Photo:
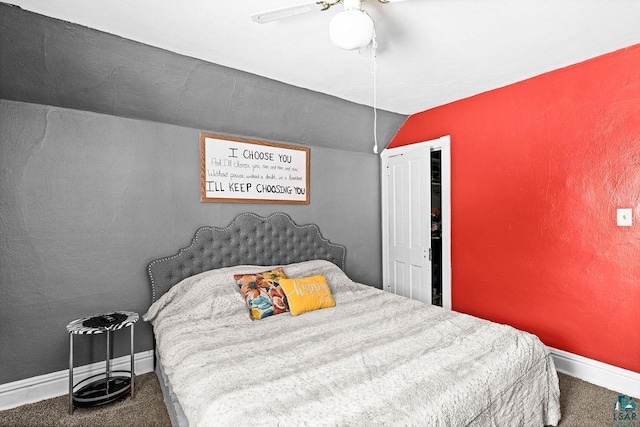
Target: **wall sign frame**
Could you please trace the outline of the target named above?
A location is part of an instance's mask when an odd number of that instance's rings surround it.
[[[201,202],[268,203],[295,204],[310,204],[309,182],[310,149],[305,147],[255,141],[247,139],[200,133],[201,179]]]

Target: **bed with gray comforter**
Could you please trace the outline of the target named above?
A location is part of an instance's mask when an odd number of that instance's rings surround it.
[[[333,261],[313,260],[284,265],[288,278],[321,274],[325,276],[335,300],[336,306],[294,316],[284,313],[253,322],[233,277],[235,273],[263,272],[270,267],[246,265],[217,268],[184,278],[156,300],[143,317],[153,324],[162,369],[183,412],[180,424],[194,426],[221,425],[328,425],[527,426],[558,425],[560,414],[558,380],[553,361],[546,347],[534,335],[506,326],[425,304],[354,282]]]

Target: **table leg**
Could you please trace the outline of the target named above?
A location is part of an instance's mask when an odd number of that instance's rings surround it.
[[[106,366],[105,370],[106,374],[106,393],[109,394],[110,371],[110,365],[109,361],[110,355],[110,332],[108,329],[106,332]]]
[[[69,414],[72,415],[74,410],[73,397],[73,348],[73,333],[69,333]]]
[[[130,336],[131,341],[130,344],[131,361],[130,362],[131,378],[130,382],[131,390],[131,397],[133,400],[134,396],[134,381],[135,375],[134,366],[135,368],[134,361],[134,326],[132,323],[131,327]]]

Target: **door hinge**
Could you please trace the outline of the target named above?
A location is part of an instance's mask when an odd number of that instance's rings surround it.
[[[432,248],[429,248],[429,261],[432,261]]]

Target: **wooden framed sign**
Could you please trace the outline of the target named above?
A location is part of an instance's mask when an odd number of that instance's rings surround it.
[[[299,204],[309,204],[309,156],[310,152],[309,148],[278,144],[253,141],[245,139],[233,138],[201,133],[200,138],[201,173],[201,202],[276,203]]]

